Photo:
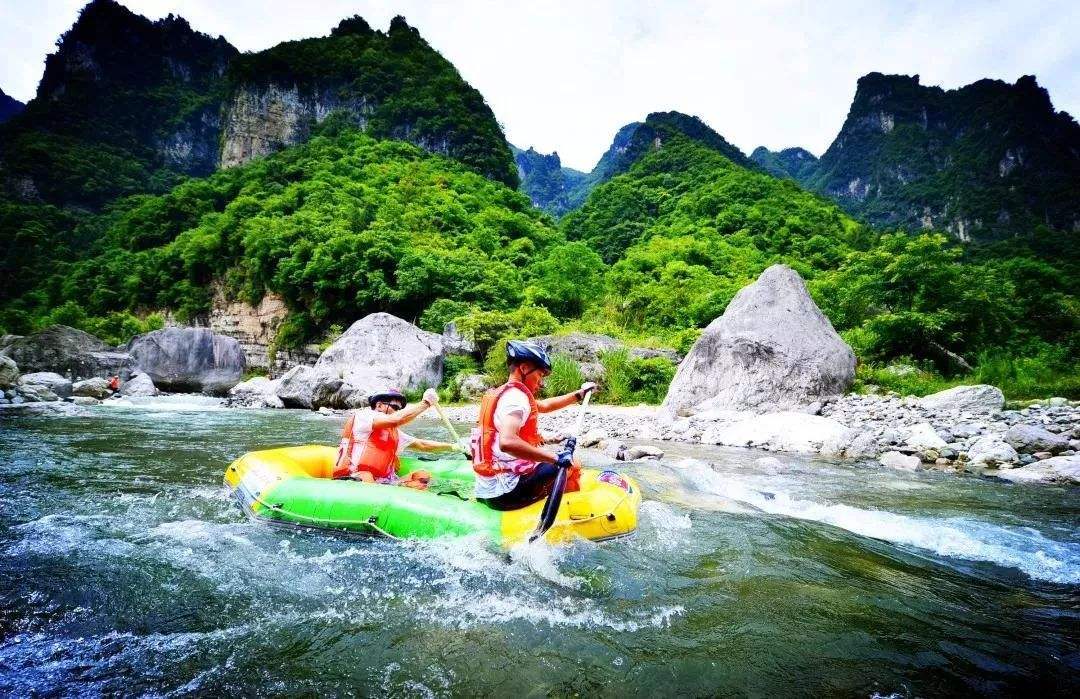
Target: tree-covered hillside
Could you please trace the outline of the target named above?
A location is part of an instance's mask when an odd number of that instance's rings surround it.
[[[533,147],[523,151],[511,145],[521,182],[520,190],[528,196],[534,205],[557,217],[562,216],[570,209],[569,195],[587,175],[571,168],[563,167],[557,152],[547,155],[537,152]]]
[[[477,174],[455,161],[432,155],[404,142],[378,141],[341,124],[344,119],[324,122],[322,135],[270,157],[179,185],[166,195],[139,195],[119,202],[105,214],[82,220],[77,234],[96,240],[93,255],[82,261],[55,264],[41,283],[4,308],[0,321],[7,331],[24,332],[61,308],[62,317],[102,317],[114,312],[172,311],[185,320],[208,313],[212,283],[221,282],[230,295],[256,302],[268,289],[282,294],[293,312],[280,340],[287,343],[311,340],[335,323],[347,323],[378,309],[415,320],[439,298],[486,309],[516,309],[527,293],[548,298],[535,270],[562,238],[524,196]]]
[[[812,174],[816,167],[818,158],[803,148],[796,147],[788,148],[775,152],[771,151],[764,147],[760,146],[752,152],[750,159],[764,170],[775,177],[785,178],[791,178],[801,182]]]
[[[931,361],[944,370],[955,370],[950,353],[974,360],[981,352],[1040,357],[1064,367],[1080,350],[1080,299],[1073,281],[1078,271],[1075,254],[1062,257],[1063,236],[1047,232],[971,258],[941,235],[879,232],[855,221],[830,202],[803,190],[792,180],[781,180],[737,166],[718,153],[688,139],[676,138],[646,156],[627,172],[598,187],[583,207],[564,218],[561,226],[568,239],[586,242],[609,262],[604,307],[591,316],[609,318],[628,331],[674,338],[680,330],[702,327],[722,312],[736,291],[773,263],[784,262],[805,276],[819,305],[865,360],[887,360],[904,356]]]
[[[23,111],[25,107],[23,103],[13,98],[6,94],[0,88],[0,123],[5,122]]]
[[[1027,234],[1040,225],[1063,231],[1080,230],[1080,126],[1068,113],[1055,111],[1047,92],[1029,75],[1011,85],[997,80],[982,80],[953,91],[919,85],[919,78],[871,73],[860,79],[848,116],[838,135],[813,170],[798,179],[809,188],[832,197],[853,214],[878,226],[898,226],[913,231],[929,227],[947,231],[960,240],[986,241]]]

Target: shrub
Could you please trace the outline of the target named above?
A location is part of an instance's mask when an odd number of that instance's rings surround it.
[[[601,354],[600,360],[605,370],[604,380],[598,397],[604,402],[618,404],[659,403],[665,395],[675,372],[675,367],[667,360],[661,357],[642,359],[631,358],[628,349],[624,348]]]
[[[553,356],[551,374],[546,378],[544,394],[549,396],[563,395],[578,390],[583,382],[584,378],[578,362],[563,353]]]
[[[418,324],[424,330],[438,334],[442,333],[446,324],[473,311],[475,307],[465,302],[442,298],[435,301],[421,315]]]

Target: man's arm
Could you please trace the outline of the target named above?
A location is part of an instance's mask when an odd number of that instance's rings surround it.
[[[593,382],[585,382],[579,390],[563,395],[537,401],[537,408],[540,413],[546,413],[555,411],[581,401],[587,393],[596,389],[596,384]]]
[[[523,421],[517,414],[512,413],[504,418],[502,422],[502,427],[499,431],[499,446],[503,452],[524,460],[539,462],[553,463],[558,459],[554,453],[530,444],[521,438],[518,434]]]

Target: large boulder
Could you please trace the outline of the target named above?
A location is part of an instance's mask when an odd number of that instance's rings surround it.
[[[856,361],[853,351],[837,334],[829,321],[812,300],[802,279],[794,270],[782,265],[774,265],[764,271],[756,282],[740,290],[728,306],[724,314],[709,325],[680,365],[662,405],[670,414],[692,409],[747,409],[761,411],[792,409],[807,405],[822,397],[843,393],[853,381]]]
[[[1017,424],[1009,428],[1005,436],[1005,441],[1020,453],[1034,454],[1040,452],[1047,452],[1056,454],[1069,448],[1069,440],[1061,435],[1055,434],[1041,427],[1033,425]]]
[[[1071,455],[1069,456],[1058,456],[1036,462],[1023,467],[1000,471],[995,474],[997,477],[1015,482],[1056,482],[1080,485],[1080,455]]]
[[[993,435],[988,435],[978,439],[968,450],[968,459],[971,464],[984,464],[990,466],[1015,463],[1020,458],[1012,446]]]
[[[947,410],[964,411],[980,413],[993,413],[1000,412],[1004,405],[1006,399],[999,388],[989,385],[964,385],[945,390],[920,398],[917,403],[919,407],[929,410]]]
[[[13,389],[17,398],[21,398],[23,402],[51,402],[60,400],[60,397],[56,394],[47,386],[42,384],[21,383]]]
[[[20,383],[25,384],[31,384],[44,386],[61,398],[72,396],[72,381],[54,372],[34,372],[22,375]]]
[[[159,392],[149,375],[141,372],[133,375],[128,381],[123,382],[118,392],[119,395],[127,397],[150,397],[158,395]]]
[[[257,376],[233,386],[229,391],[229,404],[235,406],[262,408],[283,408],[285,403],[276,395],[281,382],[281,379],[272,379],[262,376]]]
[[[347,387],[342,400],[354,393],[366,394],[388,387],[411,389],[437,386],[443,378],[443,336],[425,331],[410,323],[387,313],[375,313],[355,322],[340,338],[324,351],[316,363],[315,368],[341,378]]]
[[[0,389],[5,389],[16,385],[20,375],[19,369],[15,361],[4,355],[0,354]]]
[[[144,334],[130,341],[127,348],[138,370],[147,374],[156,387],[171,392],[199,392],[215,395],[223,395],[241,380],[246,365],[244,353],[237,339],[214,333],[209,328],[171,327]]]
[[[344,407],[345,398],[337,398],[345,382],[340,377],[324,368],[299,365],[288,371],[280,378],[276,392],[284,407],[295,408]]]
[[[100,339],[83,331],[63,325],[54,325],[37,333],[16,339],[3,348],[0,352],[14,360],[22,372],[55,372],[72,379],[118,375],[123,379],[129,377],[133,365],[131,356],[127,353],[114,351]]]
[[[72,392],[75,397],[88,397],[98,399],[103,399],[109,397],[112,393],[108,386],[108,382],[104,379],[100,377],[94,377],[89,379],[73,383]]]

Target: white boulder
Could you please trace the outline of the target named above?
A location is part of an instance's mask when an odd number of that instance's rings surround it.
[[[1019,457],[1014,448],[995,435],[987,435],[975,441],[968,451],[968,461],[972,464],[984,464],[989,466],[1015,463]]]
[[[133,375],[128,381],[123,382],[118,392],[119,395],[127,397],[149,397],[158,395],[159,393],[152,380],[147,374],[141,372]]]
[[[930,449],[939,450],[947,446],[947,442],[941,438],[930,424],[926,423],[919,423],[908,428],[905,444],[910,447],[920,451],[924,451]]]
[[[722,315],[706,328],[678,369],[662,405],[671,413],[713,409],[751,409],[760,411],[796,409],[826,396],[844,393],[854,378],[855,356],[811,298],[804,282],[794,270],[782,265],[774,265],[764,271],[756,282],[740,290]]]
[[[315,365],[315,369],[327,372],[342,379],[353,391],[366,395],[388,387],[395,387],[403,390],[437,386],[441,382],[443,369],[443,336],[422,330],[411,323],[386,313],[375,313],[355,322],[341,337],[322,353]]]
[[[968,411],[975,413],[993,413],[1000,412],[1004,405],[1005,399],[1001,390],[994,386],[988,385],[966,385],[952,388],[923,397],[917,401],[919,407],[929,410],[945,410]]]
[[[754,447],[780,451],[802,453],[839,453],[850,440],[854,433],[848,427],[830,418],[793,411],[786,411],[747,417],[735,422],[712,425],[703,432],[700,442],[735,447]]]
[[[1015,482],[1056,482],[1072,484],[1080,484],[1080,455],[1071,455],[1069,456],[1058,456],[1036,462],[1032,464],[1019,468],[1004,470],[997,473],[997,477]]]
[[[921,461],[917,456],[906,455],[896,451],[890,451],[880,455],[879,462],[884,466],[897,469],[914,471],[920,467]]]

